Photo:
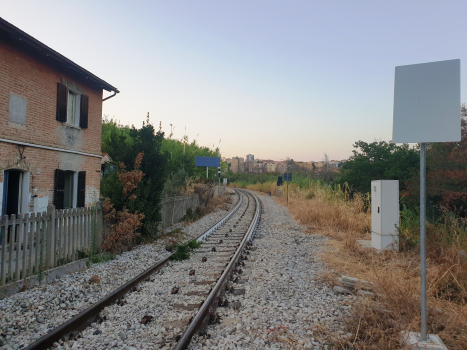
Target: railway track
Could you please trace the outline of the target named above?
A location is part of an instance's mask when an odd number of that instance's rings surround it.
[[[74,340],[81,349],[101,348],[130,343],[138,346],[168,349],[186,349],[193,335],[202,333],[208,324],[216,321],[216,308],[226,290],[232,293],[239,293],[243,291],[229,286],[230,280],[247,257],[243,252],[247,249],[260,216],[260,203],[256,197],[245,191],[237,190],[240,198],[236,206],[220,221],[198,237],[197,241],[202,243],[201,247],[187,260],[180,262],[169,262],[170,256],[159,262],[87,309],[28,346],[26,349],[46,349],[62,339]]]

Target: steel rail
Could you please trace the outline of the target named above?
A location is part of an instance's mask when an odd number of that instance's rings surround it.
[[[248,193],[255,199],[256,205],[255,215],[239,247],[220,277],[216,284],[200,308],[197,314],[187,328],[173,349],[174,350],[183,350],[187,348],[190,343],[193,336],[198,331],[203,330],[209,320],[209,314],[216,308],[219,297],[228,281],[241,254],[247,243],[252,240],[252,235],[259,221],[261,208],[260,203],[257,197],[251,193],[240,190],[240,192]]]
[[[54,342],[58,342],[62,337],[72,332],[78,332],[86,328],[98,318],[100,312],[106,307],[112,304],[130,291],[134,287],[162,268],[170,259],[175,252],[157,262],[157,263],[109,294],[56,328],[34,342],[28,345],[24,350],[40,350],[52,347]],[[197,241],[206,235],[207,232],[212,233],[235,213],[243,202],[242,196],[239,196],[239,200],[233,209],[209,229],[196,237]]]

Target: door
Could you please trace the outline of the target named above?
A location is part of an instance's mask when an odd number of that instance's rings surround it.
[[[22,171],[18,170],[8,170],[4,172],[9,174],[7,175],[8,179],[7,188],[6,198],[7,196],[6,203],[6,215],[10,216],[14,214],[17,216],[20,212],[21,208],[22,186]]]
[[[371,184],[371,231],[380,235],[382,234],[381,230],[382,216],[381,212],[382,194],[381,181],[372,181]]]

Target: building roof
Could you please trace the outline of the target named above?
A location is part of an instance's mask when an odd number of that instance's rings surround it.
[[[14,46],[32,55],[47,64],[57,68],[61,68],[73,76],[77,76],[89,82],[96,87],[101,88],[107,91],[119,92],[117,88],[109,84],[59,53],[55,51],[41,42],[0,17],[0,37]]]

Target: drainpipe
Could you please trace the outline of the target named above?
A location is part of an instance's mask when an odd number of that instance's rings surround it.
[[[103,99],[102,101],[105,101],[113,97],[118,93],[120,92],[117,90],[115,91],[114,91],[113,95],[111,95]]]

